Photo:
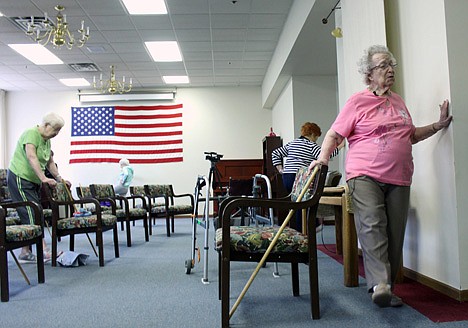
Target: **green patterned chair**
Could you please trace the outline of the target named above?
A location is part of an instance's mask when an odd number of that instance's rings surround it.
[[[11,202],[11,199],[8,187],[7,186],[7,179],[6,181],[7,173],[7,169],[0,169],[0,204],[5,203]],[[9,225],[20,224],[20,221],[17,213],[15,208],[8,208],[6,214],[6,225]]]
[[[221,227],[216,232],[216,246],[219,256],[219,273],[221,308],[222,327],[229,327],[230,311],[230,261],[253,262],[260,262],[266,252],[279,229],[277,226],[270,227],[244,226],[230,226],[231,214],[241,207],[272,208],[283,210],[290,210],[299,211],[303,209],[310,209],[310,218],[315,218],[320,198],[322,194],[328,167],[323,165],[318,171],[316,177],[300,202],[296,201],[308,179],[307,168],[301,170],[297,173],[293,192],[288,199],[271,199],[240,197],[229,197],[221,203],[220,208]],[[277,242],[264,262],[283,262],[291,264],[292,287],[294,296],[299,296],[299,263],[308,264],[311,305],[311,311],[313,319],[319,319],[320,315],[318,283],[318,275],[316,241],[316,233],[305,235],[291,228],[286,227],[278,238]],[[315,220],[307,220],[308,231],[315,231]]]
[[[158,198],[151,198],[147,196],[145,190],[144,186],[130,186],[129,190],[131,196],[140,196],[145,198],[146,200],[147,210],[149,214],[149,234],[152,235],[152,228],[153,224],[156,224],[156,221],[154,217],[151,217],[151,212],[152,214],[151,208],[158,208],[162,211],[161,212],[165,213],[165,205],[164,198],[156,199]],[[156,213],[159,210],[155,209]],[[139,206],[137,205],[133,204],[135,205],[133,206]]]
[[[38,283],[44,283],[45,281],[42,237],[43,239],[43,227],[39,204],[32,202],[11,202],[0,205],[0,273],[1,295],[1,302],[9,302],[9,288],[8,265],[8,252],[13,252],[14,249],[35,245],[36,246],[38,279]],[[7,210],[16,208],[22,206],[30,206],[34,212],[35,221],[35,225],[7,225],[5,218]]]
[[[149,242],[149,234],[148,221],[149,221],[147,209],[146,200],[143,196],[136,195],[132,196],[119,196],[115,194],[113,186],[109,184],[91,184],[90,187],[91,195],[100,201],[114,200],[121,208],[116,210],[116,215],[119,222],[125,223],[127,242],[127,246],[131,247],[132,243],[131,238],[131,227],[130,223],[139,220],[143,221],[145,236],[145,241]],[[138,199],[142,205],[141,207],[134,207],[130,205],[131,203],[136,204],[133,201]]]
[[[150,208],[151,208],[150,217],[151,218],[165,217],[166,221],[166,231],[168,238],[174,231],[174,220],[175,216],[180,215],[188,214],[192,215],[194,206],[194,198],[193,194],[175,194],[172,185],[144,185],[146,196],[151,199],[164,198],[164,207],[151,203]],[[178,199],[187,199],[188,197],[190,204],[182,204],[176,203]]]
[[[79,199],[86,198],[93,198],[90,187],[88,186],[80,186],[76,187],[76,192]],[[108,205],[101,204],[101,210],[104,212],[111,212],[111,206],[106,206]],[[88,211],[95,212],[94,206],[91,205],[93,204],[89,204],[86,208]],[[117,208],[117,210],[121,208],[119,204],[116,204]],[[122,225],[122,229],[123,231],[123,227]]]
[[[111,201],[112,209],[111,213],[104,213],[101,208],[99,201],[93,198],[85,198],[78,200],[73,199],[67,185],[59,182],[54,190],[48,189],[49,196],[52,213],[52,266],[57,266],[57,245],[59,238],[66,236],[70,237],[69,250],[74,252],[74,236],[77,234],[84,234],[95,233],[96,237],[96,243],[98,247],[99,266],[104,266],[104,251],[103,232],[113,230],[113,238],[115,258],[119,258],[118,234],[115,202]],[[72,216],[76,209],[83,204],[92,204],[96,210],[95,214],[87,216]],[[61,211],[61,207],[67,207],[66,211]],[[69,215],[60,214],[64,212]]]

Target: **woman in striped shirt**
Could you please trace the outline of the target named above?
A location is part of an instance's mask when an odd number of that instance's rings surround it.
[[[272,162],[278,171],[282,176],[283,184],[288,193],[291,193],[297,172],[300,167],[308,167],[312,161],[317,159],[321,151],[321,147],[316,142],[321,135],[321,129],[317,124],[309,122],[305,122],[301,128],[301,135],[299,138],[295,139],[283,146],[276,149],[272,152]],[[296,229],[301,232],[302,220],[299,214],[299,218],[296,218]],[[331,157],[336,156],[341,148],[345,145],[343,143],[331,153]]]

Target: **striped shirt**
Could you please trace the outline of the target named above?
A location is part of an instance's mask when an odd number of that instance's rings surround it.
[[[295,139],[283,146],[272,151],[272,162],[274,166],[283,165],[283,173],[291,173],[296,174],[299,168],[309,166],[312,161],[317,159],[321,151],[321,147],[314,142],[302,136],[296,139]],[[333,157],[337,155],[339,150],[335,149],[330,157]],[[284,165],[283,164],[283,159],[286,158]]]

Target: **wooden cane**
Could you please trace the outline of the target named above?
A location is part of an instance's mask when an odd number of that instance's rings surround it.
[[[97,258],[98,256],[98,254],[92,241],[87,232],[86,235],[91,246],[96,256]],[[69,189],[65,182],[63,182],[64,184],[64,186],[67,191],[67,193],[70,199],[73,200],[73,198]],[[75,212],[79,212],[79,209],[76,208],[76,204],[73,204],[73,209],[74,207]],[[80,189],[82,193],[81,187],[80,185]]]
[[[30,281],[24,271],[21,265],[15,255],[13,251],[11,250],[10,249],[10,254],[11,254],[19,269],[22,274],[28,285],[31,285]]]
[[[252,283],[266,259],[275,245],[281,234],[295,212],[295,210],[291,209],[283,223],[278,230],[273,239],[259,263],[239,296],[233,306],[229,314],[229,318],[231,318]],[[308,179],[300,194],[296,200],[296,202],[300,202],[312,183],[320,167],[316,165],[311,175]]]

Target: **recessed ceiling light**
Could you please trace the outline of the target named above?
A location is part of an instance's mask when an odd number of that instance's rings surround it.
[[[78,86],[89,86],[90,84],[86,79],[82,78],[69,78],[67,79],[59,79],[60,82],[67,86],[73,86],[71,87]]]
[[[130,15],[144,15],[163,14],[167,14],[167,9],[164,0],[154,0],[150,1],[148,0],[122,0],[122,2],[126,8]]]
[[[163,79],[166,84],[185,84],[189,83],[189,80],[188,76],[163,76]]]
[[[32,62],[37,65],[50,65],[63,64],[63,62],[56,56],[46,48],[44,46],[37,44],[9,44],[8,46],[19,53],[24,57]]]
[[[171,62],[182,61],[182,57],[177,41],[152,41],[150,42],[145,42],[146,47],[151,56],[155,62]]]

